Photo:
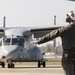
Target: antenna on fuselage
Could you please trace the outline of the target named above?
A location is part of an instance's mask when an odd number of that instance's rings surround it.
[[[4,15],[3,20],[3,28],[7,27],[6,26],[6,17]]]

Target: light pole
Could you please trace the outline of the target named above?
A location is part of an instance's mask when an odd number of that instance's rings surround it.
[[[6,26],[5,22],[6,24],[6,17],[4,15],[3,20],[3,28],[7,27]]]
[[[56,54],[56,39],[54,39],[54,45],[55,55],[55,59],[57,57]],[[54,25],[56,25],[56,15],[54,15]]]
[[[56,25],[56,15],[54,15],[54,25]],[[54,39],[54,47],[56,47],[56,39]]]

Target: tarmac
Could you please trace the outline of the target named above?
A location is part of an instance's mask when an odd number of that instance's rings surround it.
[[[17,65],[19,66],[15,66],[15,68],[6,68],[8,67],[2,68],[0,66],[0,75],[65,75],[61,65],[49,65],[44,68],[43,67],[39,68],[35,65]]]

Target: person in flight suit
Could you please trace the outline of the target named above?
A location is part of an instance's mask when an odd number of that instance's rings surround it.
[[[54,39],[55,38],[60,36],[62,41],[63,52],[62,57],[62,66],[64,70],[66,75],[75,75],[75,11],[71,11],[67,14],[66,21],[66,22],[70,23],[66,26],[61,27],[52,31],[38,40],[37,41],[33,41],[33,43],[37,44],[41,44]]]

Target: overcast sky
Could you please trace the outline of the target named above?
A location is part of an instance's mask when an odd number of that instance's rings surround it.
[[[12,26],[10,27],[31,27],[36,26],[34,27],[38,26],[42,26],[40,27],[45,26],[50,26],[54,24],[54,15],[58,16],[56,17],[57,21],[57,25],[66,25],[65,21],[66,13],[67,13],[71,10],[75,10],[75,2],[68,1],[64,0],[0,0],[0,26],[2,26],[3,22],[3,16],[6,16],[6,26],[8,27]]]

